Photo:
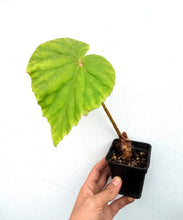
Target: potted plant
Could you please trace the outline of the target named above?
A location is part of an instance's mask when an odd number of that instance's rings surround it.
[[[26,71],[30,76],[32,80],[32,89],[43,112],[43,116],[47,118],[51,126],[52,139],[55,146],[62,140],[64,136],[68,134],[73,126],[76,126],[82,115],[86,115],[92,110],[102,105],[105,111],[117,133],[119,138],[113,141],[113,143],[106,157],[108,163],[111,171],[112,176],[119,175],[123,180],[123,186],[120,193],[137,198],[140,198],[145,174],[148,168],[150,160],[151,146],[148,144],[132,141],[130,141],[125,133],[121,133],[104,103],[107,96],[109,96],[113,89],[115,82],[115,71],[111,64],[102,56],[92,54],[90,55],[85,55],[89,48],[89,45],[83,42],[68,38],[60,38],[41,44],[33,53],[29,61]]]

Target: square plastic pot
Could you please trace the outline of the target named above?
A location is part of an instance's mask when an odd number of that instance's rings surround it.
[[[132,151],[144,151],[144,149],[147,153],[147,157],[146,164],[145,168],[135,167],[130,166],[112,161],[110,159],[112,156],[113,150],[115,146],[114,143],[120,139],[115,139],[112,144],[106,156],[106,160],[110,169],[112,178],[116,176],[120,176],[122,178],[123,182],[122,188],[120,190],[119,194],[139,199],[141,196],[144,183],[145,175],[146,174],[150,164],[151,149],[151,145],[147,143],[144,143],[135,141],[131,141],[132,143]]]

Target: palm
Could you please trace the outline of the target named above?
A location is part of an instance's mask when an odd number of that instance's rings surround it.
[[[108,220],[112,220],[113,218],[111,207],[106,203],[101,208],[96,211],[94,211],[95,216],[93,216],[93,219]],[[92,181],[88,184],[87,188],[86,193],[88,197],[94,196],[99,193],[102,192],[103,188],[104,188],[105,184],[103,184],[99,185],[99,184],[93,181]],[[106,181],[107,183],[107,180]]]

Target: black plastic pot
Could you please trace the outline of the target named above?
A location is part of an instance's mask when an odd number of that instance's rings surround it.
[[[112,144],[107,155],[106,156],[106,160],[110,169],[112,178],[116,176],[118,176],[122,178],[123,182],[122,188],[120,190],[119,194],[139,199],[141,197],[144,181],[145,175],[149,167],[150,162],[151,150],[151,145],[147,143],[144,143],[135,141],[131,141],[132,143],[132,151],[144,151],[144,149],[147,153],[147,157],[146,164],[145,168],[135,167],[130,166],[112,161],[110,159],[112,155],[114,147],[115,142],[120,140],[119,139],[115,139]]]

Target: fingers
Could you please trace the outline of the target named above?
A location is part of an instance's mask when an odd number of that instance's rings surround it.
[[[107,182],[109,177],[110,177],[110,170],[108,166],[104,169],[104,170],[100,177],[98,181],[98,185],[101,190],[103,189]]]
[[[100,162],[95,165],[91,171],[87,179],[87,181],[92,181],[97,182],[100,178],[101,174],[107,166],[107,163],[104,157]]]
[[[120,198],[111,203],[109,207],[110,207],[111,211],[113,217],[116,215],[119,210],[130,203],[132,203],[135,199],[130,197],[124,196]]]
[[[110,183],[108,185],[103,191],[96,195],[96,200],[97,198],[98,202],[104,204],[109,202],[113,200],[117,196],[122,184],[122,181],[120,177],[114,177]]]

